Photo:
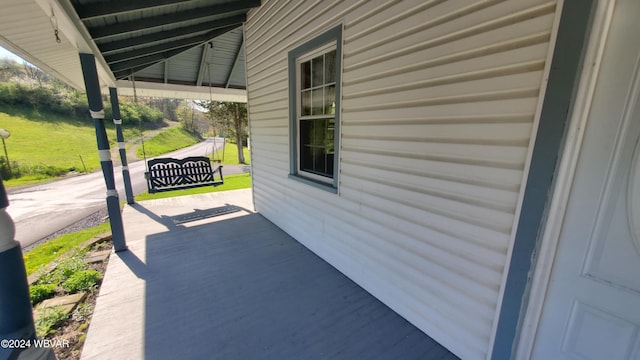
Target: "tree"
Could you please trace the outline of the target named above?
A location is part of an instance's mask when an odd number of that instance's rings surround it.
[[[187,101],[182,101],[176,110],[176,116],[178,120],[182,125],[184,129],[192,133],[196,133],[197,131],[193,117],[193,111],[191,103]]]
[[[50,78],[47,73],[46,73],[37,67],[34,66],[25,61],[23,63],[26,75],[33,81],[37,81],[38,87],[42,87],[44,82],[50,82]]]
[[[161,98],[139,98],[138,101],[144,103],[144,104],[159,110],[163,113],[164,118],[173,121],[178,121],[176,112],[178,108],[183,101],[179,99]]]
[[[5,82],[14,81],[22,77],[24,72],[24,68],[17,62],[12,60],[6,59],[0,59],[0,81]]]
[[[244,140],[247,135],[246,129],[248,124],[246,104],[242,103],[211,101],[203,101],[198,104],[208,110],[208,116],[215,130],[215,125],[221,125],[226,129],[230,129],[233,133],[238,150],[238,162],[245,165],[245,160],[243,150],[245,140]]]

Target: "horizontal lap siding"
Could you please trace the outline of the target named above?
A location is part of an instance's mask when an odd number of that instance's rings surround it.
[[[255,201],[257,210],[460,357],[476,359],[487,357],[528,154],[556,9],[554,1],[300,1],[270,0],[250,13],[246,28],[248,91],[253,156]],[[343,24],[342,112],[341,116],[339,194],[335,195],[289,179],[289,150],[287,52],[338,24]]]

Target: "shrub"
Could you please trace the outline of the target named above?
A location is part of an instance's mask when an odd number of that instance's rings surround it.
[[[28,165],[30,164],[21,165],[15,164],[17,165],[12,165],[12,171],[18,170],[19,176],[32,175],[40,175],[48,177],[55,177],[63,175],[71,171],[77,170],[73,167],[65,168],[42,164]]]
[[[44,300],[52,297],[55,293],[57,285],[53,284],[34,284],[29,287],[30,296],[32,304],[34,305]]]
[[[60,308],[56,307],[49,307],[37,310],[38,314],[37,320],[35,322],[36,331],[36,335],[41,338],[53,332],[52,329],[59,323],[67,318],[68,314],[65,314]]]
[[[45,274],[40,278],[39,283],[46,283],[59,284],[63,283],[68,279],[75,273],[85,270],[87,266],[86,262],[82,259],[82,255],[79,253],[60,262],[55,268],[55,269],[47,274]]]
[[[163,113],[156,109],[143,104],[126,101],[120,101],[120,109],[121,117],[123,120],[123,124],[130,126],[139,126],[143,123],[158,123],[163,121]]]
[[[22,176],[20,167],[18,163],[14,161],[10,161],[10,169],[5,157],[3,155],[0,159],[0,176],[2,176],[2,179],[6,180]]]
[[[80,291],[87,291],[92,289],[102,277],[101,273],[95,270],[82,270],[84,271],[79,271],[73,274],[65,281],[61,285],[64,290],[68,293],[76,293]]]

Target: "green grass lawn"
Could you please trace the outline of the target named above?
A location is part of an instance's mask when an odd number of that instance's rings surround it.
[[[144,150],[146,153],[146,157],[151,157],[177,150],[201,142],[198,138],[189,133],[180,126],[176,126],[163,131],[159,133],[151,139],[144,142]],[[140,145],[137,150],[138,159],[143,157],[143,149]]]
[[[135,201],[149,200],[166,198],[178,196],[182,196],[207,193],[240,189],[251,187],[251,177],[249,173],[225,176],[224,177],[224,184],[216,187],[208,186],[183,190],[177,190],[152,194],[145,192],[134,197]]]
[[[223,165],[231,165],[238,164],[238,152],[237,145],[233,143],[227,142],[224,148],[218,151],[214,154],[212,154],[212,159],[217,160],[222,160],[224,157]],[[246,145],[243,150],[245,160],[245,164],[250,164],[250,153]]]
[[[96,236],[110,231],[110,225],[108,222],[97,226],[72,233],[62,235],[38,246],[24,254],[24,258],[27,275],[32,274],[40,268],[67,252],[75,249],[84,242]]]

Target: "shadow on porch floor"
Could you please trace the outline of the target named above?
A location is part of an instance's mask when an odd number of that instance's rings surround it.
[[[82,355],[82,359],[390,359],[456,359],[456,357],[260,215],[252,211],[251,194],[248,189],[227,192],[149,201],[126,207],[123,213],[128,250],[111,256]],[[185,214],[201,212],[226,205],[236,205],[241,211],[180,224]]]

